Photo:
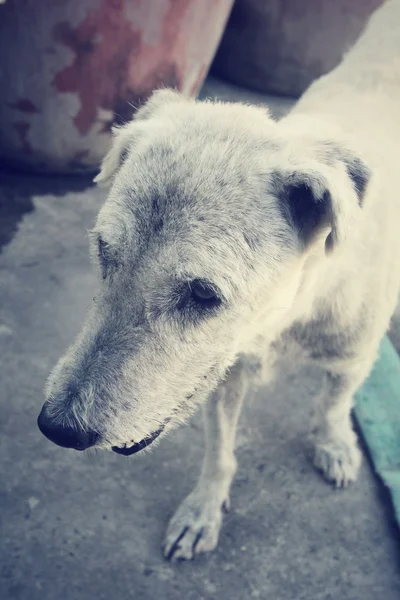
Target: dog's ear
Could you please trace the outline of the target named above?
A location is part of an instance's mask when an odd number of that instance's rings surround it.
[[[127,155],[131,143],[133,139],[132,123],[121,127],[112,127],[112,133],[113,137],[110,149],[103,159],[100,171],[93,181],[101,186],[107,186],[111,181],[121,165],[122,165]]]
[[[143,120],[148,119],[154,115],[158,110],[163,108],[172,104],[182,103],[187,101],[183,95],[175,90],[166,88],[154,91],[150,98],[140,108],[135,114],[135,120]]]
[[[130,149],[134,144],[136,133],[140,133],[135,123],[145,121],[151,118],[155,112],[164,106],[174,103],[185,101],[183,97],[178,93],[170,89],[162,89],[154,92],[150,99],[136,112],[133,120],[126,125],[112,128],[113,137],[111,147],[103,160],[99,174],[95,177],[93,181],[101,186],[105,186],[109,184],[124,161]]]
[[[314,161],[305,168],[274,171],[272,175],[272,184],[284,217],[296,231],[300,242],[305,249],[320,235],[326,233],[325,247],[327,252],[333,250],[346,236],[363,205],[364,198],[370,177],[370,170],[362,160],[351,155],[347,152],[336,152],[334,161],[320,162]]]

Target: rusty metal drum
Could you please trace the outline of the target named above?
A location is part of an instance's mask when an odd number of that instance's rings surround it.
[[[0,8],[0,53],[2,57],[0,76],[0,159],[27,168],[59,172],[95,169],[109,145],[111,124],[127,121],[138,106],[159,86],[171,86],[190,96],[196,95],[209,68],[233,4],[232,0],[79,0],[7,0]]]
[[[371,14],[384,0],[236,0],[214,62],[213,69],[215,73],[237,84],[255,89],[262,92],[297,97],[307,88],[314,79],[331,70],[340,62],[342,55],[353,45]]]

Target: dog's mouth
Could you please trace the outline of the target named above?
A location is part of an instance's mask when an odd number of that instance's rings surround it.
[[[121,446],[113,446],[111,451],[125,456],[129,456],[136,453],[149,446],[163,431],[165,426],[164,425],[152,434],[139,442],[131,444],[133,442],[126,443]]]
[[[166,418],[164,422],[156,431],[139,442],[130,441],[117,446],[116,445],[111,447],[112,451],[116,453],[121,455],[128,456],[132,455],[144,449],[150,445],[154,440],[158,438],[165,428],[180,412],[182,407],[180,406],[173,411],[173,416]],[[198,391],[198,388],[195,388],[192,393],[185,396],[185,401],[191,400],[195,396]],[[203,377],[207,380],[207,375]]]

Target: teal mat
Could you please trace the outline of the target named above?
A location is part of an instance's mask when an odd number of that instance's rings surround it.
[[[376,471],[390,490],[398,524],[400,525],[400,357],[386,335],[381,344],[379,356],[369,377],[360,390],[356,393],[354,413],[367,445]]]

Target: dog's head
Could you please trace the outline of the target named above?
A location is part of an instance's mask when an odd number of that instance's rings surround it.
[[[137,451],[190,415],[220,381],[242,351],[251,352],[258,334],[274,331],[294,302],[307,256],[312,252],[322,260],[342,244],[360,212],[369,172],[363,163],[332,139],[322,140],[288,123],[274,123],[266,109],[234,104],[188,101],[172,91],[157,92],[129,124],[114,131],[114,143],[95,181],[112,187],[90,236],[93,261],[98,269],[99,288],[94,305],[77,340],[56,365],[47,383],[47,399],[38,423],[48,437],[63,446],[85,448],[94,444],[128,454]]]

